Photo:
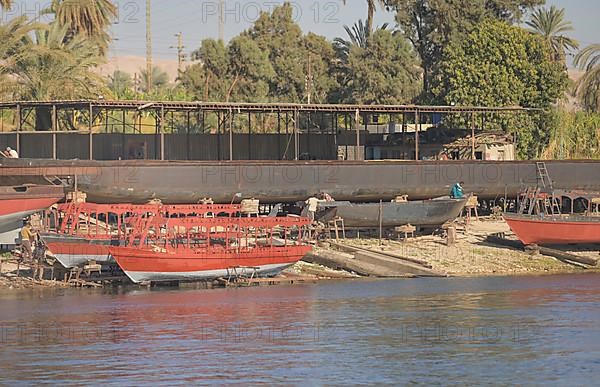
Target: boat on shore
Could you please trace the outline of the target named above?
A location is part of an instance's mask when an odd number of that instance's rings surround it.
[[[409,225],[424,227],[437,227],[454,220],[460,216],[469,198],[457,199],[446,197],[431,200],[398,202],[374,203],[359,204],[348,202],[321,202],[319,206],[320,210],[317,214],[317,219],[325,223],[337,217],[344,219],[345,226],[351,228],[377,228],[381,225],[386,228]]]
[[[303,200],[319,192],[326,192],[340,201],[369,202],[394,199],[400,193],[407,194],[411,199],[420,200],[446,195],[457,181],[465,180],[468,191],[476,192],[480,200],[493,200],[503,196],[516,197],[524,184],[531,185],[537,183],[535,161],[507,161],[497,162],[476,160],[454,161],[297,161],[160,161],[144,160],[101,161],[73,160],[5,159],[0,170],[0,179],[11,184],[45,181],[46,176],[78,177],[78,188],[87,193],[90,201],[101,203],[145,203],[155,198],[171,204],[196,203],[206,197],[213,198],[216,202],[229,203],[236,193],[243,192],[245,196],[257,199],[262,203],[292,203]],[[557,161],[547,162],[549,172],[561,182],[555,188],[600,190],[600,161]]]
[[[543,192],[539,189],[528,189],[521,197],[521,205],[518,213],[505,213],[504,218],[511,229],[525,245],[558,245],[581,244],[600,244],[600,193],[594,193],[575,191],[552,190],[548,192]],[[581,213],[576,213],[576,202]]]
[[[504,218],[512,230],[525,245],[557,245],[580,244],[600,244],[600,217],[569,215],[546,216],[511,214],[505,214]]]
[[[35,213],[45,210],[65,198],[64,187],[60,186],[40,185],[23,185],[21,186],[4,186],[0,187],[0,234],[7,234],[15,232],[23,227],[23,219]]]
[[[203,217],[232,216],[238,214],[240,210],[240,205],[173,205],[151,204],[142,205],[124,204],[114,204],[78,203],[71,202],[59,205],[50,215],[52,225],[48,226],[49,231],[40,234],[51,255],[58,260],[60,264],[66,268],[73,268],[82,266],[91,261],[101,264],[110,264],[115,262],[109,251],[109,246],[121,246],[131,231],[131,227],[136,227],[137,223],[144,222],[146,218],[159,215],[166,217]]]
[[[239,218],[197,218],[157,219],[136,230],[130,237],[125,247],[110,246],[109,251],[123,271],[134,283],[151,282],[191,281],[233,277],[244,275],[251,277],[273,276],[296,263],[312,250],[312,246],[303,242],[303,229],[311,223],[308,219],[297,217],[279,217]]]

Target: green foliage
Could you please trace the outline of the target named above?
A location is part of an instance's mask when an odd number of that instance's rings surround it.
[[[303,35],[301,29],[292,19],[292,7],[288,4],[275,8],[272,14],[263,13],[252,28],[231,40],[226,47],[222,42],[210,39],[203,41],[201,46],[192,56],[201,62],[189,67],[180,77],[181,85],[191,93],[195,99],[207,101],[292,102],[306,102],[310,93],[311,102],[325,103],[336,80],[331,75],[331,69],[335,59],[335,52],[331,43],[321,36],[311,33]]]
[[[541,156],[546,159],[600,159],[600,115],[596,113],[582,112],[573,113],[558,110],[551,113],[548,122],[550,136],[549,143]]]
[[[349,38],[349,41],[339,37],[334,39],[334,46],[337,52],[337,54],[340,60],[346,63],[352,46],[358,46],[362,48],[366,48],[370,33],[365,23],[361,20],[360,20],[351,27],[345,25],[344,29]],[[386,23],[377,29],[387,30],[388,24]]]
[[[247,36],[243,35],[234,38],[226,48],[222,42],[211,39],[204,40],[201,47],[194,53],[194,57],[201,62],[193,65],[186,69],[180,76],[180,82],[184,89],[188,90],[195,100],[214,101],[266,101],[269,88],[268,82],[274,75],[273,71],[266,52]]]
[[[134,93],[133,91],[134,87],[133,80],[130,74],[119,70],[115,70],[112,75],[108,77],[108,87],[111,91],[113,96],[118,99],[123,99],[128,100],[130,96]]]
[[[519,106],[544,109],[550,108],[565,91],[568,80],[562,64],[552,60],[550,49],[541,37],[501,21],[488,20],[477,25],[471,33],[459,42],[454,42],[445,50],[439,69],[432,82],[432,93],[436,103],[445,105],[472,106]],[[499,125],[503,130],[517,133],[519,157],[524,158],[534,158],[539,156],[548,142],[550,134],[547,130],[549,117],[545,114],[537,115],[522,115],[508,119],[504,117],[495,117],[489,125]]]
[[[36,30],[33,39],[26,44],[20,46],[18,50],[9,61],[5,70],[12,75],[19,87],[18,97],[22,99],[38,100],[89,98],[96,97],[107,92],[103,80],[90,70],[103,62],[98,46],[92,41],[79,34],[67,40],[68,28],[57,23],[52,23],[45,29]]]
[[[236,100],[241,101],[265,102],[269,90],[268,81],[273,78],[274,72],[266,52],[260,49],[257,43],[244,35],[235,38],[231,41],[228,48],[229,64],[228,72],[229,82],[229,87],[224,101],[229,102],[235,91],[237,96]]]
[[[460,41],[476,26],[482,21],[488,18],[493,18],[508,21],[519,20],[524,11],[530,7],[543,4],[546,0],[483,0],[388,0],[387,4],[396,10],[396,20],[402,32],[410,41],[419,54],[421,59],[423,70],[423,86],[424,94],[422,100],[430,103],[430,78],[438,69],[445,47],[451,43]]]
[[[158,90],[168,85],[169,79],[168,74],[157,66],[152,67],[152,90]],[[146,69],[142,69],[140,73],[141,73],[141,81],[142,79],[141,90],[146,93],[148,89],[147,80],[148,78]]]
[[[575,65],[586,71],[583,77],[577,82],[575,91],[585,109],[591,111],[600,112],[600,44],[594,44],[587,47],[579,52],[575,59]]]
[[[384,8],[388,9],[388,5],[389,1],[387,0],[367,0],[367,5],[368,9],[367,16],[367,20],[365,26],[365,37],[369,37],[373,32],[374,18],[375,13],[377,4]],[[345,6],[347,4],[347,0],[341,0]]]
[[[275,7],[272,14],[262,13],[253,27],[244,33],[257,43],[259,47],[267,53],[275,74],[269,83],[269,94],[287,102],[302,102],[305,98],[305,90],[308,54],[304,48],[302,31],[299,25],[294,22],[292,15],[293,9],[289,3],[285,3],[283,6]]]
[[[531,34],[520,28],[511,26],[504,22],[489,20],[478,25],[465,39],[451,44],[444,53],[440,68],[433,81],[432,91],[436,102],[442,104],[470,105],[475,106],[519,106],[539,108],[548,108],[562,95],[567,85],[567,77],[561,65],[550,60],[549,49],[539,37]]]
[[[396,104],[409,103],[420,91],[419,81],[421,74],[418,59],[406,40],[399,34],[394,35],[389,31],[380,29],[375,32],[367,42],[364,48],[357,45],[352,46],[348,58],[348,62],[343,71],[345,82],[341,85],[342,89],[340,93],[343,102],[363,104]]]
[[[552,57],[554,61],[560,62],[566,66],[566,51],[577,49],[579,45],[577,41],[565,35],[565,33],[573,30],[572,23],[565,21],[565,9],[559,9],[552,5],[550,8],[541,8],[536,10],[533,14],[530,21],[526,23],[531,28],[533,32],[541,35],[552,51]]]

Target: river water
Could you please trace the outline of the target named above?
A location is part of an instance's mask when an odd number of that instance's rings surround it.
[[[351,384],[371,383],[406,384],[549,384],[574,385],[595,384],[600,374],[600,275],[595,275],[537,277],[325,282],[300,286],[219,290],[122,290],[118,291],[66,290],[15,292],[0,293],[0,385],[46,383],[50,384],[167,385],[208,383]]]

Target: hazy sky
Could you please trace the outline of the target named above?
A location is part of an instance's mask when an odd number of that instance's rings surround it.
[[[198,47],[201,40],[210,37],[218,37],[218,17],[215,13],[218,0],[152,0],[153,40],[155,57],[162,59],[176,59],[176,51],[173,47],[177,42],[176,33],[182,32],[187,53]],[[360,18],[366,18],[366,0],[348,0],[349,5],[341,6],[341,0],[292,0],[295,11],[295,18],[305,31],[312,31],[326,36],[331,39],[337,36],[344,36],[343,26],[352,24]],[[111,28],[115,40],[110,52],[110,56],[137,55],[145,55],[145,0],[119,0],[118,4],[119,12],[118,22]],[[584,45],[600,42],[600,24],[597,19],[600,14],[600,0],[547,0],[547,3],[566,8],[567,18],[573,22],[576,30],[571,34]],[[229,39],[245,29],[256,19],[259,10],[269,10],[276,4],[280,4],[284,0],[225,0],[227,8],[225,38]],[[37,10],[48,4],[50,0],[35,1],[31,0],[15,0],[16,5],[13,14],[27,13],[33,16]],[[393,14],[379,11],[377,15],[377,23],[393,22]],[[3,15],[4,20],[12,15]]]

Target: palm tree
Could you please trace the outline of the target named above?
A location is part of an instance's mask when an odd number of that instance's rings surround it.
[[[117,14],[116,6],[109,0],[52,0],[52,10],[55,14],[57,19],[61,24],[70,26],[73,31],[77,33],[84,33],[90,36],[100,36],[110,24]]]
[[[45,28],[45,26],[28,21],[26,16],[20,16],[12,19],[4,24],[0,24],[0,84],[2,84],[2,95],[0,98],[9,99],[15,99],[14,96],[17,90],[16,83],[13,77],[8,75],[12,66],[22,50],[24,46],[30,44],[31,40],[29,35],[33,30]]]
[[[107,28],[112,22],[117,15],[117,7],[109,0],[52,0],[50,7],[42,12],[55,15],[55,19],[61,24],[69,27],[68,33],[65,39],[70,39],[77,34],[81,34],[96,40],[96,43],[100,45],[103,55],[112,39],[107,32]]]
[[[581,69],[586,71],[583,77],[576,83],[576,93],[579,97],[583,105],[589,110],[600,111],[600,44],[593,44],[580,51],[575,58],[574,64]]]
[[[7,65],[6,61],[13,59],[12,56],[22,44],[26,44],[28,39],[28,34],[33,30],[40,27],[39,25],[29,22],[26,16],[21,16],[10,20],[5,24],[0,24],[0,73]]]
[[[362,20],[360,20],[351,27],[347,26],[343,26],[349,38],[349,41],[339,37],[334,39],[334,45],[339,54],[339,57],[345,62],[353,46],[357,46],[366,49],[369,33],[367,26]],[[376,29],[386,30],[389,24],[385,22],[382,26]]]
[[[159,67],[155,66],[152,69],[152,90],[158,90],[166,86],[169,82],[169,78],[168,74]],[[140,70],[142,82],[141,87],[143,92],[148,92],[147,81],[148,77],[145,69]]]
[[[577,41],[563,34],[573,30],[572,22],[565,21],[565,9],[559,9],[553,5],[550,8],[540,8],[535,11],[531,17],[531,20],[525,23],[531,28],[533,32],[542,36],[552,50],[553,56],[553,60],[557,62],[566,62],[566,51],[578,49],[579,45]]]
[[[34,36],[14,54],[6,69],[18,87],[20,99],[43,101],[58,99],[84,99],[95,98],[107,92],[103,79],[91,70],[104,62],[98,44],[82,35],[77,35],[68,40],[69,28],[53,21],[44,29],[36,30]],[[36,111],[36,130],[47,130],[51,128],[51,109],[39,108]]]
[[[373,31],[374,20],[374,16],[376,9],[377,3],[382,7],[387,7],[386,0],[367,0],[368,10],[366,26],[367,38],[370,36]],[[347,4],[347,0],[341,0],[345,6]]]

